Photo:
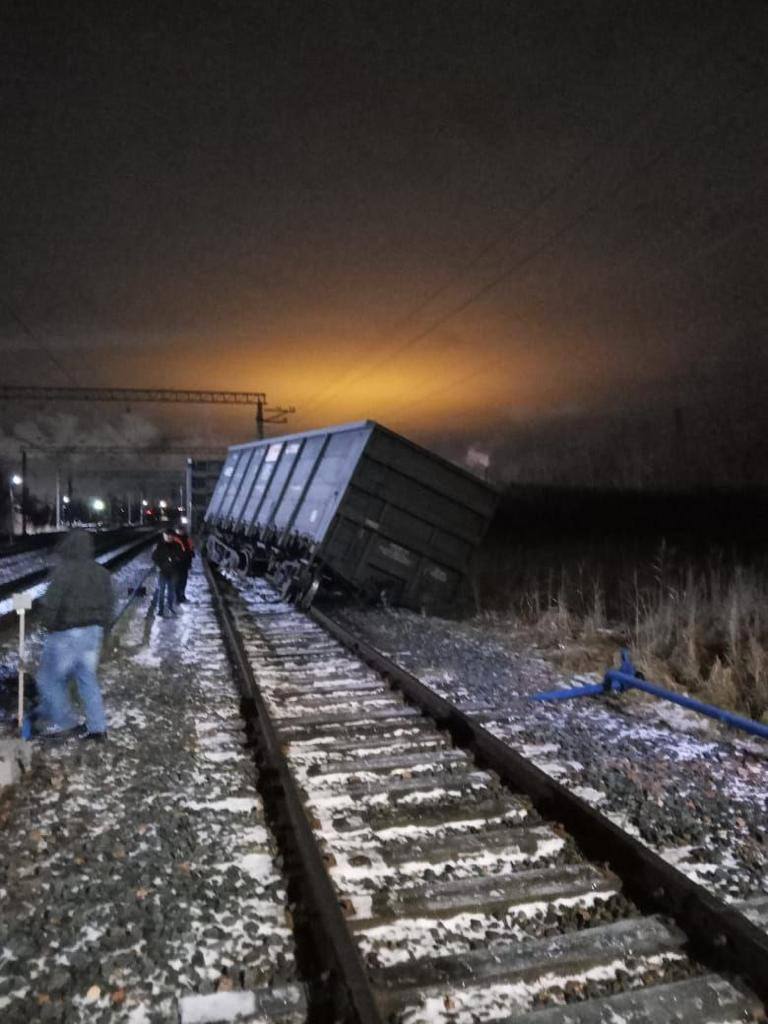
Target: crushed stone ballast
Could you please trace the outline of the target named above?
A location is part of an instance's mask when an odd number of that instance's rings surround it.
[[[541,792],[500,780],[491,748],[481,751],[485,766],[472,758],[477,739],[455,709],[432,704],[429,718],[417,704],[421,694],[402,695],[403,683],[392,663],[370,668],[371,652],[317,612],[313,618],[282,602],[265,581],[233,579],[230,585],[211,575],[230,648],[269,740],[307,873],[308,900],[317,900],[317,919],[336,958],[336,973],[358,1021],[436,1021],[483,1024],[504,1020],[594,1024],[611,1019],[731,1022],[762,1018],[762,1002],[718,961],[690,957],[690,934],[662,910],[680,908],[660,892],[641,907],[618,874],[601,865],[609,859],[627,867],[610,849],[588,861],[570,832],[555,824]]]
[[[121,620],[100,670],[110,735],[107,744],[78,743],[37,744],[31,773],[0,798],[0,1017],[4,1024],[50,1021],[71,1024],[154,1024],[235,1019],[300,1024],[306,1019],[306,996],[297,961],[288,894],[273,833],[269,826],[236,692],[204,574],[198,568],[189,576],[188,599],[176,618],[145,617],[150,594]],[[118,588],[130,588],[150,563],[146,553],[118,572]]]

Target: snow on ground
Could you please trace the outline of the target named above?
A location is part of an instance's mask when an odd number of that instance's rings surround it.
[[[116,649],[106,652],[100,671],[110,729],[108,743],[59,742],[58,746],[36,742],[32,770],[15,791],[6,791],[0,802],[0,1017],[5,1024],[38,1020],[120,1024],[177,1020],[181,996],[271,986],[296,991],[292,934],[286,914],[286,893],[275,867],[273,845],[264,823],[251,754],[246,750],[239,705],[204,577],[199,571],[190,578],[190,602],[172,619],[145,618],[148,594],[116,631]],[[146,554],[116,574],[118,594],[126,593],[148,566]],[[40,646],[40,636],[32,636],[33,659]]]
[[[487,728],[674,863],[689,875],[728,900],[750,899],[768,891],[768,743],[746,739],[680,707],[634,695],[577,699],[544,705],[529,700],[532,694],[572,684],[534,653],[522,653],[483,622],[456,622],[399,611],[370,611],[335,613],[438,692],[481,718]]]
[[[0,560],[0,583],[4,583],[31,572],[49,567],[55,559],[55,551],[49,550],[45,552],[29,552],[6,558]],[[96,561],[103,564],[112,558],[128,550],[135,544],[135,539],[127,543],[112,548],[96,557]],[[46,579],[31,587],[25,588],[24,592],[36,600],[45,593],[49,581]],[[10,597],[0,600],[0,617],[14,611],[13,599]]]
[[[47,568],[51,560],[52,551],[48,549],[47,551],[32,551],[0,558],[0,583],[5,583],[34,571]]]

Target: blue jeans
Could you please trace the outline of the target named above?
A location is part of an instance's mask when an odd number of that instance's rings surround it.
[[[175,577],[159,574],[156,589],[149,607],[149,611],[153,611],[157,606],[160,615],[164,615],[164,607],[166,598],[169,612],[174,612],[174,606],[176,583]]]
[[[74,677],[85,714],[88,731],[93,733],[106,732],[106,722],[101,694],[96,672],[98,666],[104,630],[101,626],[94,625],[50,632],[46,639],[38,672],[37,681],[41,704],[41,716],[62,729],[67,729],[77,725],[77,719],[69,698],[68,683],[70,677]]]

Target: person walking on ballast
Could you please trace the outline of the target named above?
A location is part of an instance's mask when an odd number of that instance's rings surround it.
[[[159,617],[164,617],[165,601],[167,596],[168,611],[172,615],[176,615],[175,608],[175,595],[177,578],[183,555],[182,548],[169,529],[165,529],[152,554],[152,559],[158,569],[158,583],[147,614],[149,614],[157,607]]]
[[[92,535],[80,530],[72,530],[61,542],[58,553],[59,559],[41,603],[43,625],[48,629],[37,677],[40,705],[39,716],[50,723],[43,735],[52,737],[76,731],[80,738],[102,741],[106,738],[107,726],[97,672],[104,632],[111,619],[113,603],[111,574],[94,560]],[[71,676],[75,679],[86,719],[85,726],[79,726],[69,698],[68,685]]]
[[[186,587],[189,573],[194,556],[194,547],[186,529],[181,526],[175,530],[176,541],[179,545],[182,551],[182,558],[179,566],[176,585],[176,600],[178,604],[182,603],[186,603]]]

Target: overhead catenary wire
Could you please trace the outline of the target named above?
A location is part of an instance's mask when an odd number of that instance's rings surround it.
[[[0,302],[8,312],[14,321],[31,340],[35,342],[51,362],[59,371],[65,375],[72,384],[76,384],[76,378],[66,365],[59,360],[26,321],[21,316],[13,305],[5,298],[0,298]]]
[[[611,199],[652,167],[678,148],[676,143],[650,158],[638,168],[624,177],[615,187],[563,225],[548,237],[538,246],[478,289],[463,301],[425,329],[407,339],[398,349],[396,353],[392,353],[387,357],[387,361],[430,335],[488,294],[515,272],[526,267],[538,257],[547,251],[602,206],[607,198]],[[687,142],[695,141],[710,128],[714,122],[709,122],[704,133],[699,131],[690,136]],[[739,94],[739,99],[756,91],[757,85]],[[374,368],[361,376],[359,380],[365,379]],[[719,121],[732,119],[732,114]],[[443,355],[447,348],[443,347]]]
[[[768,220],[768,212],[760,220],[735,226],[724,235],[696,251],[670,271],[665,269],[648,275],[637,283],[638,290],[667,276],[675,276],[689,271],[691,265],[698,263],[702,258],[718,252],[748,233],[758,229]],[[491,372],[504,364],[507,356],[494,356],[468,373],[464,373],[427,391],[416,391],[406,400],[390,408],[388,415],[395,414],[412,405],[413,401],[423,402],[449,392]],[[574,300],[577,304],[591,295],[592,288],[587,288]],[[528,319],[517,315],[513,320],[525,326]],[[691,321],[690,327],[694,328],[704,320]]]
[[[516,271],[522,269],[590,215],[603,204],[599,202],[592,204],[552,235],[542,244],[503,271],[427,327],[406,338],[389,351],[376,359],[373,364],[358,371],[350,371],[312,396],[303,405],[303,412],[334,396],[344,389],[360,383],[395,358],[415,346],[494,289]],[[481,260],[483,256],[524,223],[560,191],[603,151],[614,147],[620,142],[625,146],[627,141],[623,136],[593,149],[575,165],[508,228],[485,245],[448,284],[436,289],[425,301],[424,306],[446,291],[449,286]],[[662,94],[656,95],[644,108],[629,138],[633,138],[643,130],[648,122],[653,122],[659,99],[670,91],[668,82]],[[719,29],[707,35],[703,44],[699,40],[693,54],[700,59],[723,34]],[[631,173],[624,183],[628,183],[659,160],[653,159],[645,163],[639,172]],[[758,87],[754,86],[736,94],[731,101],[754,92]],[[657,121],[657,128],[669,117],[665,112]],[[422,308],[421,304],[407,316],[413,315]],[[673,150],[674,146],[667,149],[662,156]]]

